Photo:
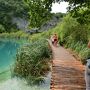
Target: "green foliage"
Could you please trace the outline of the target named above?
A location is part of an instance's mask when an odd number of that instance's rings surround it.
[[[88,32],[88,39],[90,39],[90,22],[87,26]]]
[[[22,39],[28,39],[29,38],[29,34],[26,33],[22,31],[19,31],[15,32],[8,33],[4,32],[6,33],[1,33],[0,36],[0,38],[9,38]]]
[[[68,40],[81,41],[84,43],[87,42],[88,38],[87,39],[88,35],[88,31],[86,26],[84,25],[82,26],[76,21],[77,20],[73,18],[68,15],[64,18],[64,19],[62,23],[61,24],[61,31],[62,41],[64,42],[68,42]]]
[[[90,7],[86,8],[88,7],[80,7],[78,8],[79,7],[75,8],[76,10],[73,9],[71,12],[71,15],[75,18],[76,18],[79,23],[82,24],[86,24],[90,23]]]
[[[56,0],[56,2],[60,2],[59,3],[63,1],[70,3],[69,4],[69,9],[75,9],[73,8],[77,9],[75,8],[80,7],[86,6],[84,7],[90,7],[90,1],[88,0]],[[55,2],[55,0],[52,1]]]
[[[74,18],[70,17],[70,15],[66,15],[68,16],[64,17],[63,21],[59,24],[58,24],[56,28],[53,29],[53,32],[58,34],[59,38],[59,42],[60,44],[65,46],[67,48],[71,48],[76,54],[77,52],[77,54],[81,59],[82,63],[85,63],[86,59],[89,57],[90,53],[90,51],[87,47],[87,42],[89,38],[90,34],[90,30],[88,25],[83,25],[83,26],[77,22],[78,21]]]
[[[17,76],[21,77],[26,79],[29,84],[39,84],[43,82],[44,80],[43,76],[45,76],[48,72],[50,69],[49,62],[48,62],[50,58],[51,52],[51,51],[48,46],[48,43],[44,40],[39,40],[35,42],[34,42],[29,45],[24,46],[20,49],[18,51],[16,57],[16,62],[14,70],[14,75]]]
[[[90,37],[90,27],[87,25],[83,25],[82,27],[82,25],[78,23],[76,19],[71,17],[72,16],[68,15],[67,16],[63,18],[62,22],[59,23],[56,27],[52,29],[47,32],[44,32],[39,35],[40,36],[47,38],[50,38],[50,35],[54,34],[52,33],[57,33],[59,38],[59,44],[61,45],[63,45],[67,48],[71,48],[76,54],[77,52],[77,54],[81,59],[82,63],[85,63],[87,58],[90,56],[90,51],[87,47],[87,42]]]
[[[69,15],[68,15],[63,18],[62,22],[58,23],[58,25],[54,28],[45,33],[43,33],[43,36],[47,35],[46,36],[46,37],[50,37],[51,34],[56,33],[57,33],[59,38],[59,42],[60,44],[64,44],[68,43],[69,39],[70,41],[74,41],[73,40],[78,42],[79,41],[83,41],[81,42],[86,43],[87,42],[90,30],[86,27],[89,27],[87,25],[83,25],[83,26],[79,24],[75,18],[73,18]]]
[[[54,2],[58,2],[59,3],[63,1],[70,3],[67,5],[69,5],[67,9],[71,14],[71,16],[74,16],[72,17],[77,18],[78,22],[81,24],[85,24],[90,22],[90,0],[51,0]]]
[[[22,17],[26,18],[28,16],[27,13],[28,10],[23,1],[24,0],[0,0],[0,24],[4,27],[7,32],[10,32],[12,28],[17,28],[15,24],[12,23],[12,18],[15,17]]]
[[[90,57],[90,49],[88,49],[87,44],[83,44],[82,42],[78,41],[79,42],[72,41],[68,40],[70,41],[64,46],[67,48],[71,48],[80,58],[82,63],[85,64],[88,57]]]
[[[1,33],[5,32],[5,28],[1,25],[0,26],[0,33]]]
[[[76,5],[74,5],[74,6],[72,5],[71,7],[69,6],[69,7],[71,11],[70,12],[71,12],[71,14],[74,18],[76,18],[77,20],[80,24],[87,24],[90,23],[90,1],[87,0],[84,0],[82,1],[80,0],[79,2],[77,1]],[[72,4],[72,3],[71,4]],[[79,3],[80,3],[80,4]],[[76,6],[77,5],[77,6]],[[73,8],[73,9],[72,9]]]
[[[16,29],[17,27],[16,25],[12,23],[12,18],[15,17],[21,17],[27,19],[29,22],[30,20],[30,27],[39,27],[44,23],[51,18],[51,14],[50,14],[52,3],[56,1],[54,0],[0,0],[0,13],[1,11],[0,18],[0,24],[4,27],[7,32],[11,32],[12,27],[13,28]],[[78,23],[84,23],[84,24],[90,21],[90,2],[87,0],[56,0],[57,2],[66,1],[64,2],[69,2],[69,10],[71,10],[72,16],[76,18],[78,18],[76,19],[80,22]],[[62,14],[61,16],[63,16]]]
[[[50,13],[51,9],[52,2],[49,0],[26,0],[28,1],[25,0],[25,3],[28,7],[29,9],[29,13],[28,11],[30,18],[30,27],[39,27],[45,22],[50,19],[51,15]]]
[[[57,17],[57,19],[61,19],[67,14],[63,13],[59,12],[60,13],[52,13],[53,16]]]
[[[12,27],[13,28],[15,29],[17,28],[16,24],[13,24],[12,22],[12,18],[15,17],[20,17],[26,19],[28,21],[30,21],[30,27],[39,27],[46,21],[50,19],[51,15],[50,13],[52,4],[51,0],[0,0],[0,13],[1,11],[0,18],[0,24],[4,27],[7,32],[11,32]]]

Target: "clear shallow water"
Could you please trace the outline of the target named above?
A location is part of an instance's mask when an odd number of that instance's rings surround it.
[[[16,51],[19,46],[20,45],[14,42],[8,41],[4,42],[6,41],[0,41],[0,72],[2,72],[4,68],[5,71],[5,69],[10,67],[11,63],[13,63],[13,62],[15,59]]]
[[[7,71],[5,70],[10,69],[10,66],[14,63],[17,50],[20,46],[21,45],[16,42],[12,40],[0,40],[0,73],[4,71],[4,70]]]
[[[45,84],[43,84],[39,86],[28,86],[24,80],[22,80],[15,78],[11,78],[11,76],[10,67],[11,69],[15,61],[15,59],[16,53],[18,48],[24,44],[28,42],[26,42],[21,40],[4,40],[0,39],[0,90],[50,90],[50,78],[51,74],[49,73],[50,74],[46,77],[45,78]]]
[[[15,58],[17,50],[20,46],[24,44],[24,39],[23,41],[21,40],[10,39],[12,40],[5,39],[7,40],[3,39],[0,39],[0,82],[9,78],[10,78],[11,74],[10,70],[15,61]]]

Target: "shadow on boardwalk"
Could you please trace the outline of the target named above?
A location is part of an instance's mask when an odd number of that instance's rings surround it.
[[[53,57],[52,70],[51,85],[51,90],[85,90],[85,86],[84,73],[84,67],[81,63],[81,62],[75,59],[72,55],[73,54],[70,54],[67,50],[60,46],[59,47],[55,47],[51,44],[50,40],[49,42],[53,52]]]

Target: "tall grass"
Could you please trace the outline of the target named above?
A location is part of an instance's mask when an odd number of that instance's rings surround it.
[[[78,23],[77,20],[68,15],[67,16],[63,18],[62,22],[58,23],[58,25],[54,28],[48,31],[49,32],[44,32],[40,34],[40,36],[48,38],[50,38],[50,35],[54,34],[52,33],[57,33],[58,35],[59,40],[59,44],[65,46],[67,48],[71,48],[76,54],[77,52],[77,54],[81,59],[81,60],[83,64],[86,60],[86,59],[90,57],[89,54],[90,56],[90,49],[87,48],[87,44],[90,36],[90,26],[88,25],[83,25],[83,26]]]
[[[78,23],[76,19],[73,18],[68,15],[67,16],[63,18],[62,22],[58,23],[58,25],[54,28],[48,31],[49,32],[44,32],[39,35],[39,37],[51,38],[50,37],[50,35],[54,34],[52,33],[57,33],[58,35],[59,40],[59,44],[65,46],[67,48],[71,48],[76,54],[77,52],[77,55],[81,58],[81,62],[84,63],[86,62],[86,59],[90,57],[90,49],[87,48],[87,44],[89,39],[90,33],[90,27],[87,25],[83,25],[83,26]],[[38,34],[37,37],[35,38],[38,38]]]
[[[29,45],[23,46],[20,50],[19,48],[18,52],[16,56],[16,61],[14,70],[13,75],[18,77],[25,78],[27,80],[28,84],[40,84],[44,82],[44,76],[47,75],[48,71],[50,71],[50,67],[49,63],[51,55],[51,51],[48,46],[48,44],[46,40],[39,40],[35,42],[34,42]]]
[[[83,44],[83,43],[79,41],[78,42],[72,41],[74,42],[68,43],[64,46],[67,48],[69,48],[77,54],[75,55],[78,55],[83,65],[84,64],[85,64],[87,59],[90,57],[90,49],[88,49],[87,44]]]
[[[16,32],[6,33],[2,33],[0,34],[0,38],[14,38],[18,39],[22,38],[23,39],[24,37],[26,40],[29,36],[30,35],[22,31],[18,31]]]

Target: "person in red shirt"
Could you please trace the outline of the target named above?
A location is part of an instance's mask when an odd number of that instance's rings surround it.
[[[51,35],[51,40],[53,45],[56,46],[57,46],[58,42],[58,37],[56,33],[52,36]]]

